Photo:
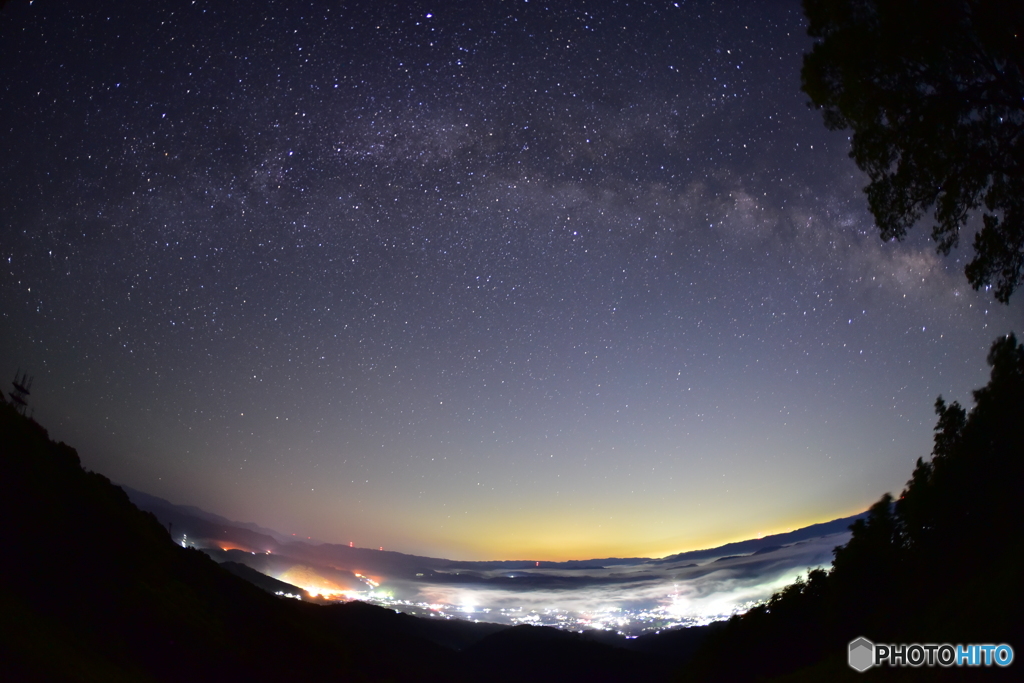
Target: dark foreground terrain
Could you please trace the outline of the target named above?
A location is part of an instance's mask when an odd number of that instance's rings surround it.
[[[935,449],[929,461],[921,459],[899,498],[885,494],[864,518],[853,522],[851,542],[837,549],[831,570],[816,570],[753,610],[724,624],[668,632],[627,641],[609,633],[571,633],[548,628],[426,620],[361,603],[325,606],[278,597],[244,579],[247,567],[224,568],[198,550],[181,548],[151,513],[139,511],[124,492],[100,474],[83,470],[74,448],[49,440],[46,430],[5,403],[0,404],[0,512],[4,553],[0,565],[0,667],[4,680],[115,681],[202,681],[365,680],[426,681],[839,680],[1020,680],[1021,661],[1006,667],[876,668],[859,675],[846,665],[846,644],[861,635],[877,643],[1009,644],[1024,658],[1024,598],[1024,348],[1011,336],[997,340],[988,356],[992,371],[988,385],[974,392],[974,408],[936,401]]]
[[[609,681],[664,678],[682,662],[705,631],[700,629],[629,641],[600,634],[586,635],[528,626],[509,628],[486,624],[429,621],[361,603],[324,606],[277,597],[226,570],[200,551],[179,547],[152,514],[137,510],[122,490],[101,475],[83,470],[73,447],[51,441],[43,427],[0,404],[0,511],[4,524],[0,603],[0,660],[5,680],[133,681],[434,680],[580,680]]]

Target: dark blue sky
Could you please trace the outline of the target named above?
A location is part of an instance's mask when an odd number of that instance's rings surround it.
[[[331,541],[460,558],[576,558],[613,555],[660,555],[780,531],[861,511],[886,491],[898,491],[930,447],[935,396],[965,401],[986,379],[985,353],[993,338],[1020,325],[1021,303],[1007,307],[965,285],[963,251],[937,258],[924,226],[902,244],[880,243],[843,133],[828,133],[799,90],[800,55],[810,47],[798,2],[538,2],[53,2],[14,0],[0,14],[0,314],[4,374],[23,367],[36,377],[31,403],[53,436],[77,446],[85,464],[120,483],[232,517]]]

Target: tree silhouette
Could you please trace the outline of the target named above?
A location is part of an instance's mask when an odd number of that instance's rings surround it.
[[[934,214],[932,236],[940,253],[947,254],[958,244],[960,229],[977,209],[984,206],[983,227],[974,240],[974,257],[964,271],[973,288],[992,285],[996,299],[1005,303],[1024,280],[1024,3],[977,0],[803,0],[809,35],[820,40],[804,58],[802,86],[830,129],[852,129],[851,156],[872,182],[864,189],[883,240],[900,239],[927,211]]]
[[[806,581],[797,581],[711,636],[683,673],[685,681],[735,681],[761,679],[805,668],[806,675],[791,680],[824,680],[851,673],[845,662],[846,644],[860,635],[882,642],[1005,642],[1016,648],[1024,647],[1024,594],[1019,577],[1024,574],[1024,386],[1024,347],[1010,334],[995,341],[987,358],[992,370],[988,384],[972,393],[975,405],[969,412],[955,402],[936,401],[937,422],[931,460],[918,459],[912,478],[897,500],[886,494],[853,526],[850,542],[836,549],[830,571],[812,571]]]
[[[940,397],[936,402],[937,421],[932,461],[927,463],[920,461],[896,507],[903,529],[903,545],[932,560],[937,555],[958,556],[979,545],[989,547],[991,552],[1000,553],[1007,546],[1020,546],[1024,538],[1024,508],[1020,501],[1020,488],[1024,480],[1024,346],[1012,334],[996,340],[987,358],[992,369],[989,384],[974,392],[975,406],[968,414],[957,402],[948,405]]]

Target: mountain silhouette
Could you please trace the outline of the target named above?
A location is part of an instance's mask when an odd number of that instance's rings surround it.
[[[698,681],[790,680],[841,680],[855,674],[845,661],[847,643],[860,636],[888,643],[1007,643],[1021,652],[1024,560],[1024,457],[1024,349],[1012,335],[996,341],[988,358],[992,371],[989,384],[975,392],[972,410],[938,400],[933,458],[919,461],[905,490],[896,499],[886,493],[866,514],[798,531],[675,556],[671,560],[720,558],[698,570],[745,561],[745,572],[845,523],[853,530],[849,542],[836,548],[831,570],[818,569],[730,622],[627,639],[605,632],[573,633],[550,628],[422,619],[360,602],[323,605],[273,595],[288,588],[234,559],[259,558],[271,562],[276,548],[313,557],[348,555],[388,562],[402,572],[450,570],[453,561],[338,546],[283,542],[276,533],[252,525],[234,526],[214,517],[182,513],[177,520],[214,539],[235,534],[254,547],[220,549],[228,563],[223,567],[199,550],[184,547],[152,513],[140,511],[124,491],[99,474],[84,470],[73,447],[51,441],[45,429],[3,400],[0,405],[0,518],[4,520],[0,655],[5,679],[22,681],[277,681],[281,680],[412,681],[627,681],[671,678]],[[912,668],[884,672],[899,680],[952,678],[984,673],[986,680],[1017,678],[1017,666],[976,670]],[[458,563],[471,573],[522,566],[524,562]],[[584,561],[576,567],[598,566],[602,561]]]
[[[706,634],[704,628],[629,641],[613,634],[570,634],[546,627],[515,628],[453,620],[427,620],[359,602],[323,606],[271,594],[293,588],[237,563],[218,564],[200,550],[182,547],[152,513],[140,511],[124,491],[99,474],[84,470],[73,447],[51,441],[45,429],[3,401],[0,410],[0,511],[4,523],[4,558],[0,565],[0,579],[5,587],[0,610],[0,660],[6,681],[280,681],[284,680],[423,681],[563,680],[623,681],[659,677],[675,668]],[[273,535],[248,527],[249,539],[278,543]],[[223,522],[207,518],[212,530]]]

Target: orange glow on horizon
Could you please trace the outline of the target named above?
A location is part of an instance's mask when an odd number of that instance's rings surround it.
[[[867,509],[867,504],[862,509],[844,510],[776,519],[759,518],[749,523],[738,515],[728,520],[721,520],[712,528],[695,529],[683,523],[666,525],[665,534],[651,533],[659,525],[627,524],[605,524],[602,529],[580,524],[570,524],[557,528],[537,522],[527,533],[507,526],[499,533],[479,530],[469,523],[459,529],[469,538],[485,538],[487,542],[479,543],[456,537],[421,539],[436,549],[399,551],[467,561],[505,561],[556,562],[614,557],[661,558],[681,553],[715,548],[731,543],[791,532],[805,527],[855,515]],[[646,535],[637,533],[638,528],[645,531]]]
[[[228,541],[215,541],[215,545],[223,551],[234,550],[241,550],[245,552],[253,552],[251,549]]]

